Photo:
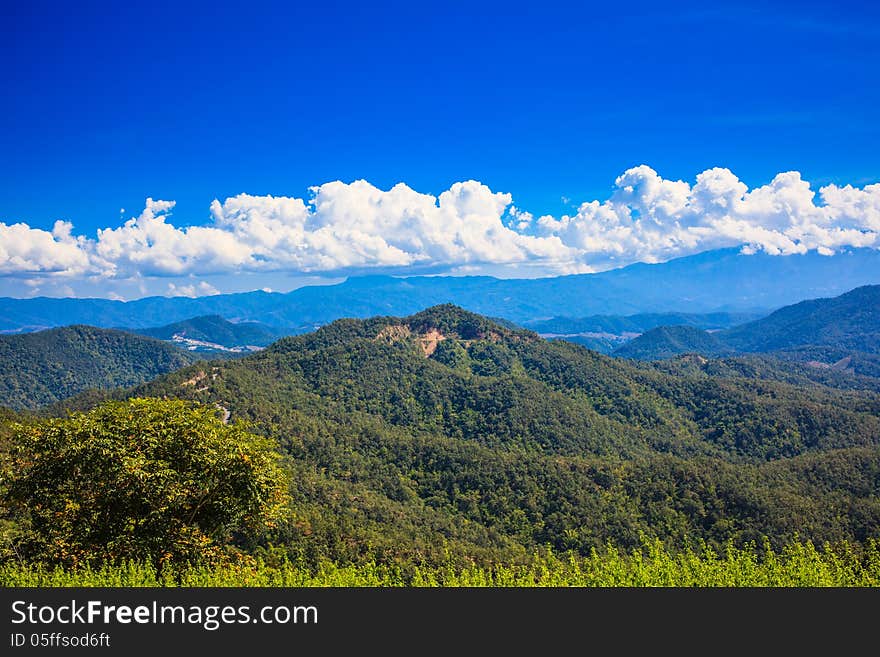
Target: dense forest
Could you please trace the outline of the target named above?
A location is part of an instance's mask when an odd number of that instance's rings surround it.
[[[76,325],[19,335],[0,336],[0,406],[21,409],[33,409],[71,396],[91,388],[105,389],[128,386],[143,382],[196,361],[198,357],[174,346],[152,338],[130,334],[123,331]]]
[[[766,544],[774,551],[799,540],[861,547],[880,533],[880,398],[875,385],[826,385],[795,371],[770,367],[763,361],[680,359],[653,364],[610,358],[567,342],[544,340],[531,331],[508,328],[448,304],[404,318],[344,319],[308,334],[281,339],[265,350],[238,360],[199,362],[132,388],[84,394],[43,410],[42,416],[99,408],[108,400],[134,397],[187,400],[270,440],[282,455],[289,478],[289,512],[261,533],[235,534],[230,540],[248,555],[303,564],[416,563],[523,563],[538,549],[584,556],[611,545],[627,552],[655,540],[671,551]]]
[[[877,358],[880,353],[880,285],[869,285],[857,288],[837,297],[809,300],[781,308],[765,317],[721,330],[708,332],[691,324],[659,327],[646,332],[616,349],[613,355],[644,360],[662,359],[685,353],[697,353],[707,357],[737,353],[764,353],[779,359],[806,362],[818,367],[834,367],[872,376],[878,375]]]

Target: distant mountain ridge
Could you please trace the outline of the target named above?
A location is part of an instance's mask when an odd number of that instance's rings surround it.
[[[712,329],[729,328],[763,316],[767,313],[728,312],[704,313],[703,314],[683,313],[645,313],[626,316],[608,315],[596,315],[582,318],[558,317],[547,320],[539,320],[523,323],[524,327],[534,330],[547,339],[561,339],[578,344],[605,354],[611,354],[634,338],[657,327],[681,326],[702,329]]]
[[[253,351],[266,346],[280,337],[289,333],[281,330],[274,329],[258,322],[230,322],[218,315],[205,315],[162,326],[143,329],[128,329],[132,332],[166,341],[171,341],[190,351],[221,351],[242,352]]]
[[[763,317],[767,313],[734,312],[696,313],[643,313],[625,316],[615,315],[596,315],[578,318],[562,316],[544,320],[524,321],[523,326],[544,335],[573,335],[581,333],[606,333],[617,335],[628,333],[639,334],[660,326],[692,326],[704,329],[717,329],[728,328]]]
[[[698,353],[704,355],[721,355],[735,353],[771,353],[796,360],[830,365],[846,358],[880,354],[880,284],[860,287],[833,298],[812,299],[781,308],[763,318],[724,330],[709,333],[693,327],[661,327],[647,332],[616,350],[614,355],[649,360],[666,358],[685,353]]]
[[[378,315],[407,315],[436,304],[453,303],[477,313],[521,323],[560,316],[579,317],[598,314],[617,315],[664,312],[704,313],[721,311],[744,312],[776,308],[808,298],[834,295],[865,284],[880,283],[880,250],[856,248],[831,257],[811,253],[787,256],[741,255],[738,249],[722,249],[657,264],[637,264],[606,272],[534,279],[498,279],[490,277],[425,276],[402,278],[375,276],[353,278],[336,285],[302,287],[285,294],[259,291],[194,298],[154,297],[125,302],[102,299],[0,299],[0,332],[80,323],[103,327],[126,326],[137,329],[153,327],[205,315],[219,315],[231,321],[255,320],[274,327],[290,327],[302,333],[341,317],[368,317]]]
[[[761,319],[721,332],[718,336],[726,343],[740,351],[759,352],[793,348],[805,345],[819,345],[871,353],[880,353],[880,285],[870,285],[857,288],[834,298],[812,299],[782,308]]]

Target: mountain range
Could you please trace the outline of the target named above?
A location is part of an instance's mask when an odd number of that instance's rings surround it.
[[[557,317],[582,317],[599,314],[623,315],[670,312],[700,313],[723,312],[763,313],[805,299],[839,294],[860,285],[880,283],[880,251],[873,249],[853,249],[826,257],[813,252],[791,256],[743,255],[739,249],[721,249],[657,264],[638,264],[599,273],[532,279],[503,279],[469,276],[353,277],[339,284],[301,287],[285,294],[260,291],[195,298],[177,297],[152,297],[126,302],[103,299],[0,298],[0,331],[19,332],[72,324],[141,329],[206,315],[219,315],[231,321],[257,321],[285,332],[305,332],[339,318],[410,314],[435,304],[452,303],[487,316],[499,317],[522,324]]]
[[[815,541],[864,540],[880,526],[880,419],[880,396],[875,391],[838,389],[805,381],[800,385],[729,369],[718,372],[607,357],[564,341],[546,341],[532,331],[509,328],[454,306],[441,304],[410,316],[338,320],[313,332],[280,339],[261,351],[236,359],[201,361],[137,386],[74,397],[50,410],[55,414],[90,407],[104,398],[177,397],[213,407],[229,422],[245,421],[251,430],[272,437],[287,456],[291,475],[292,514],[266,539],[265,554],[316,561],[441,561],[452,555],[484,562],[515,560],[544,547],[586,553],[609,542],[622,547],[638,546],[647,535],[679,548],[702,540],[721,550],[726,541],[783,544],[794,536]]]
[[[869,285],[860,287],[833,298],[812,299],[781,308],[763,318],[711,333],[692,326],[665,326],[652,329],[620,347],[613,353],[618,356],[648,360],[666,358],[685,353],[697,353],[707,357],[740,353],[764,353],[829,367],[848,359],[843,368],[854,369],[857,363],[863,363],[872,370],[875,359],[865,357],[880,355],[880,285]],[[863,367],[861,372],[871,374]]]
[[[549,332],[534,333],[550,339],[559,338],[622,358],[652,360],[673,358],[682,354],[695,354],[716,359],[751,354],[773,359],[801,363],[803,368],[778,362],[746,367],[752,374],[796,383],[818,382],[838,388],[875,389],[880,372],[880,286],[863,286],[836,298],[805,301],[778,310],[758,320],[736,324],[737,320],[751,315],[740,313],[686,314],[655,313],[621,317],[558,318],[530,323],[530,327]],[[202,358],[236,358],[263,349],[285,335],[297,335],[297,330],[284,331],[255,322],[231,322],[214,314],[152,328],[120,330],[76,325],[20,335],[0,336],[0,404],[13,408],[36,408],[93,388],[102,389],[137,384]],[[504,319],[487,320],[507,330],[522,331],[519,326]],[[697,327],[732,325],[729,329],[705,331]],[[688,322],[684,325],[656,325],[668,320]],[[743,372],[741,364],[728,363],[725,367]],[[870,379],[854,379],[848,375],[859,375]],[[655,325],[640,335],[636,331]]]
[[[626,316],[598,315],[580,318],[560,317],[543,320],[523,322],[523,326],[532,330],[549,339],[563,339],[609,355],[634,338],[652,329],[659,327],[694,327],[700,329],[713,329],[728,328],[761,317],[763,313],[729,312],[716,312],[703,314],[683,313],[645,313]]]

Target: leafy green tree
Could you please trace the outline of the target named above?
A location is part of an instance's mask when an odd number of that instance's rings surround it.
[[[168,562],[200,562],[221,560],[236,533],[254,532],[274,524],[287,501],[287,479],[271,440],[249,434],[241,424],[224,425],[215,407],[179,401],[141,398],[120,402],[108,402],[87,413],[16,426],[4,494],[10,507],[29,514],[31,534],[21,545],[21,553],[31,558],[68,565],[147,558],[158,566]]]

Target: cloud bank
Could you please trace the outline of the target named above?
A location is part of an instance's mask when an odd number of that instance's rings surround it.
[[[816,250],[828,255],[844,247],[877,247],[880,230],[880,183],[860,187],[828,185],[815,192],[797,171],[779,173],[769,184],[749,190],[729,169],[713,168],[698,174],[693,184],[665,179],[647,165],[630,168],[617,178],[608,199],[583,202],[573,215],[537,217],[515,206],[511,194],[496,192],[478,181],[457,182],[438,196],[420,193],[400,182],[386,192],[362,180],[349,183],[331,182],[311,188],[309,198],[240,195],[211,203],[209,223],[178,226],[170,221],[175,201],[147,199],[143,212],[119,225],[98,230],[95,236],[75,235],[71,223],[58,220],[50,232],[21,223],[0,223],[0,276],[20,278],[33,288],[42,280],[77,279],[116,281],[275,272],[336,276],[371,270],[402,273],[507,270],[513,275],[529,266],[550,274],[595,271],[639,261],[656,262],[720,247],[742,246],[745,251],[784,255]],[[170,293],[192,293],[213,288],[167,284]]]

